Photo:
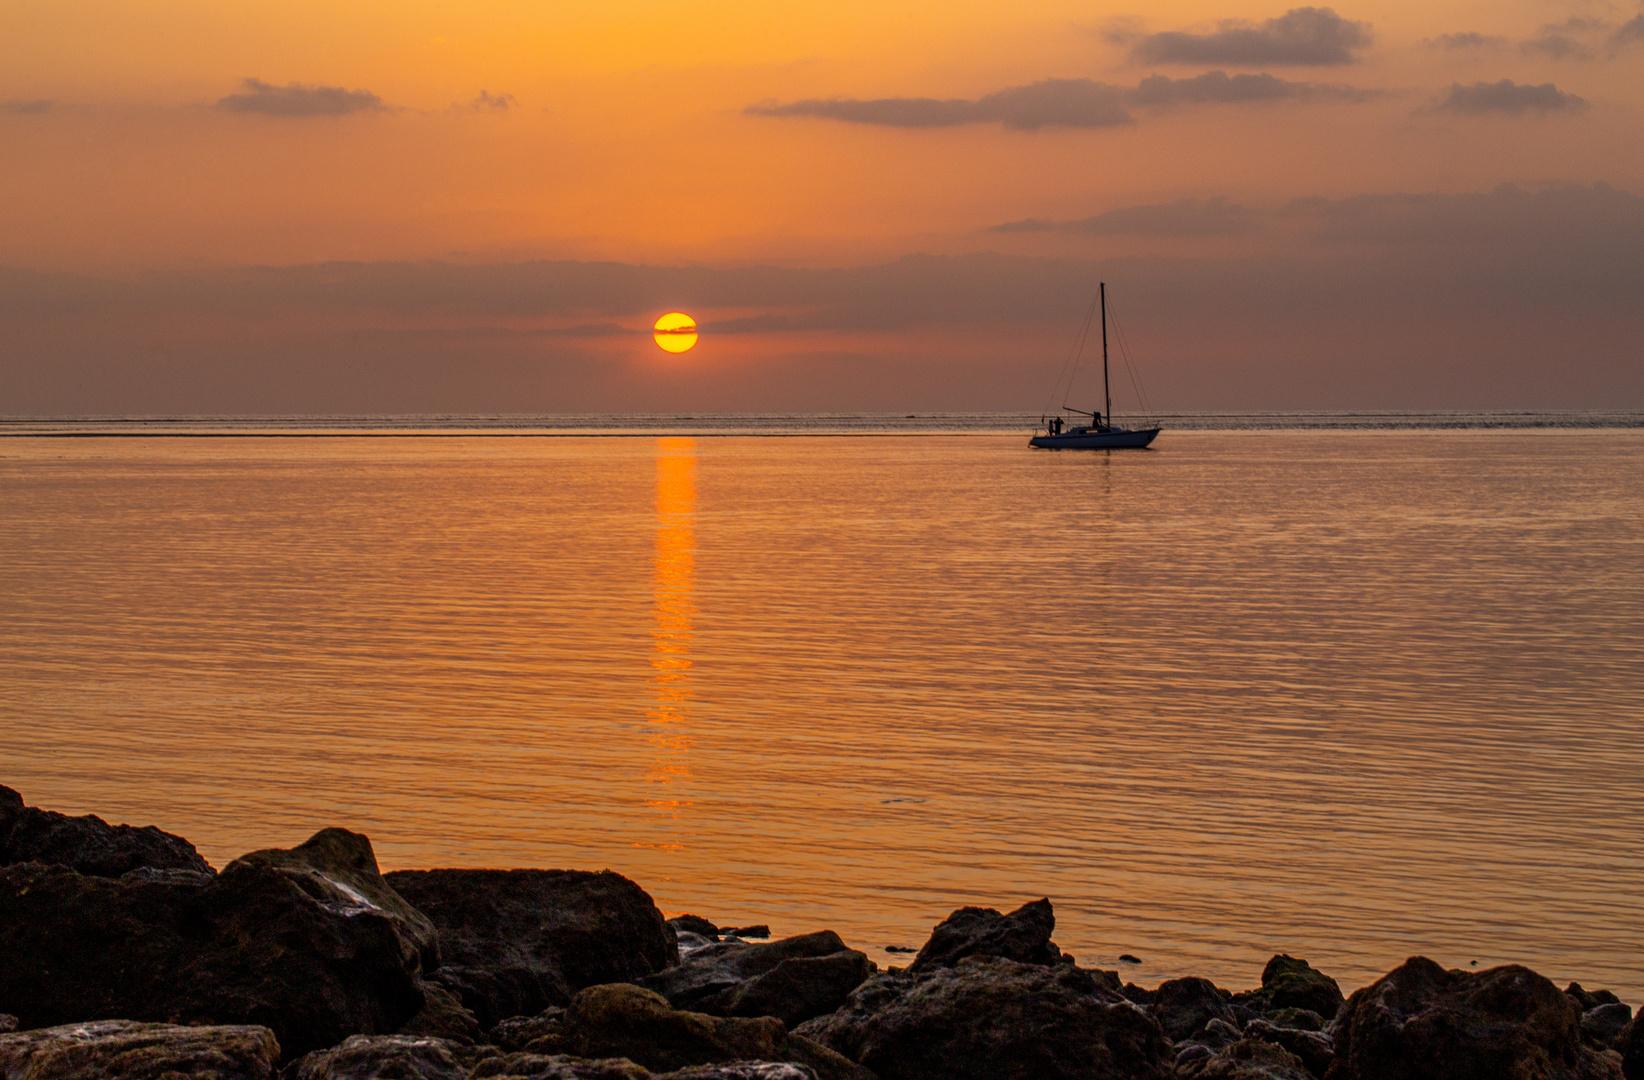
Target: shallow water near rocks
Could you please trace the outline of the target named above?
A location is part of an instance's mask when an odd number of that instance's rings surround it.
[[[1054,899],[1062,948],[1144,984],[1187,973],[1243,988],[1274,951],[1304,956],[1351,990],[1419,952],[1456,968],[1514,962],[1644,1002],[1644,739],[1644,434],[1634,431],[1170,431],[1146,454],[1032,453],[1023,436],[590,438],[0,439],[0,778],[37,805],[185,834],[215,864],[337,824],[369,833],[385,869],[443,866],[611,867],[639,881],[664,909],[787,934],[829,927],[885,965],[955,907]]]

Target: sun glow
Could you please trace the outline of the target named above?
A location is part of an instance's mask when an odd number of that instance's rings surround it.
[[[670,353],[682,353],[688,351],[696,344],[698,337],[696,322],[692,317],[678,312],[672,312],[659,317],[654,326],[654,338],[659,347]]]

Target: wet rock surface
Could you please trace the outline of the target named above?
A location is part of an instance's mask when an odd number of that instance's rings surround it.
[[[1545,978],[1524,967],[1512,965],[1477,972],[1447,971],[1427,958],[1416,957],[1350,997],[1335,1028],[1335,1059],[1327,1075],[1330,1080],[1492,1080],[1506,1076],[1543,1080],[1620,1080],[1621,1066],[1615,1056],[1582,1045],[1579,1004]]]
[[[455,993],[486,1030],[512,1016],[536,1014],[549,1005],[565,1005],[575,991],[588,986],[639,978],[679,963],[676,940],[648,893],[618,873],[556,870],[466,870],[397,871],[383,876],[388,885],[435,924],[443,964],[427,977]]]
[[[0,1035],[0,1076],[22,1080],[272,1080],[281,1049],[270,1029],[258,1026],[179,1026],[105,1019],[90,1023],[50,1027]]]
[[[1049,940],[1055,925],[1053,907],[1047,898],[1026,904],[1007,915],[990,908],[965,907],[955,911],[937,926],[910,966],[910,970],[917,972],[953,966],[968,956],[996,956],[1027,964],[1054,965],[1061,959],[1060,950]]]
[[[26,805],[19,792],[0,785],[0,866],[34,862],[71,868],[83,874],[114,878],[142,868],[158,870],[185,870],[210,875],[213,869],[187,840],[151,826],[110,825],[95,815],[72,817]]]
[[[877,969],[864,953],[848,948],[835,932],[823,931],[761,944],[733,941],[709,944],[695,950],[676,967],[636,980],[638,984],[660,993],[676,1007],[721,1016],[777,1016],[788,1027],[838,1009],[849,993]]]
[[[1167,1037],[1174,1041],[1189,1040],[1206,1043],[1207,1027],[1215,1020],[1230,1028],[1236,1040],[1239,1029],[1238,1021],[1227,996],[1207,980],[1190,977],[1166,981],[1157,988],[1146,1008],[1159,1022]]]
[[[1625,1080],[1644,1080],[1644,1023],[1636,1014],[1633,1019],[1615,1042],[1615,1048],[1620,1054]],[[1644,1015],[1644,1008],[1639,1012]]]
[[[1618,1002],[1597,1004],[1582,1014],[1580,1024],[1582,1035],[1603,1049],[1615,1044],[1632,1019],[1632,1011],[1628,1005]]]
[[[0,869],[0,1011],[16,1014],[25,1029],[103,1019],[216,1024],[260,1024],[271,1028],[287,1053],[295,1055],[332,1045],[351,1034],[392,1032],[422,1008],[424,1001],[406,961],[408,949],[394,919],[360,908],[352,897],[265,865],[240,862],[214,877],[175,881],[86,876],[64,868],[32,863]]]
[[[1313,1076],[1299,1058],[1280,1047],[1260,1040],[1247,1039],[1234,1042],[1213,1054],[1195,1056],[1180,1064],[1177,1075],[1187,1080],[1313,1080]]]
[[[288,1080],[455,1080],[466,1080],[475,1066],[488,1058],[500,1056],[500,1052],[491,1046],[480,1049],[446,1040],[423,1036],[390,1035],[386,1036],[353,1036],[334,1047],[307,1054],[284,1072]]]
[[[1155,1019],[1070,964],[1052,967],[993,957],[973,956],[934,971],[876,975],[856,990],[837,1013],[805,1023],[795,1030],[856,1061],[886,1080],[935,1080],[961,1076],[987,1080],[1032,1076],[1046,1080],[1126,1077],[1138,1080],[1172,1077],[1174,1052]]]

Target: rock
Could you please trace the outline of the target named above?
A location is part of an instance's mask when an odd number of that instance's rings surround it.
[[[1335,1059],[1326,1076],[1331,1080],[1497,1080],[1505,1076],[1541,1080],[1619,1080],[1620,1069],[1614,1057],[1581,1045],[1578,1003],[1546,979],[1524,967],[1512,965],[1476,972],[1448,971],[1419,956],[1351,995],[1335,1024]]]
[[[1245,1026],[1243,1034],[1247,1038],[1253,1038],[1276,1045],[1297,1057],[1313,1077],[1323,1077],[1334,1059],[1334,1044],[1330,1036],[1321,1032],[1280,1026],[1261,1019],[1255,1019]]]
[[[1644,1080],[1644,1025],[1639,1016],[1635,1016],[1616,1041],[1614,1046],[1621,1056],[1623,1072],[1626,1080]],[[1639,1014],[1644,1017],[1644,1009]]]
[[[540,1040],[550,1040],[540,1046],[558,1046],[562,1043],[564,1007],[554,1006],[535,1016],[519,1016],[502,1021],[489,1032],[488,1037],[492,1043],[509,1052],[525,1052]]]
[[[335,891],[343,893],[359,905],[399,922],[402,936],[412,950],[406,959],[419,970],[431,971],[440,966],[435,927],[428,917],[409,904],[382,878],[371,843],[364,835],[339,828],[324,828],[302,844],[289,849],[264,849],[241,856],[236,862],[272,866],[298,882],[311,876],[319,886],[315,894]]]
[[[337,1046],[313,1052],[300,1059],[285,1075],[291,1080],[465,1080],[474,1066],[488,1058],[500,1055],[494,1047],[475,1048],[432,1037],[399,1035],[352,1036]]]
[[[650,896],[632,881],[613,872],[447,869],[391,872],[383,879],[414,908],[427,915],[436,927],[443,964],[429,979],[454,991],[486,1030],[510,1016],[539,1014],[546,1006],[567,1004],[572,993],[587,986],[636,979],[679,963],[677,943]]]
[[[314,877],[262,864],[237,862],[215,877],[176,881],[96,877],[34,863],[0,869],[0,1006],[30,1028],[115,1017],[141,1021],[219,1024],[260,1024],[271,1028],[285,1052],[293,1056],[336,1044],[351,1034],[380,1034],[396,1030],[424,1006],[398,922],[343,891],[324,888]]]
[[[683,914],[665,921],[678,932],[687,932],[697,934],[710,939],[718,940],[721,931],[715,924],[704,918],[690,914]]]
[[[26,806],[19,792],[0,785],[0,867],[30,862],[69,867],[83,874],[114,878],[143,867],[161,870],[189,870],[211,875],[213,869],[187,840],[151,826],[110,825],[95,815],[76,817]]]
[[[720,935],[747,939],[768,939],[771,935],[769,927],[763,924],[740,928],[720,930]]]
[[[440,985],[418,979],[418,986],[424,997],[424,1007],[397,1030],[396,1035],[423,1036],[446,1039],[469,1046],[479,1041],[482,1030],[474,1014],[463,1006],[459,997],[452,991]]]
[[[1212,1056],[1197,1058],[1179,1070],[1179,1075],[1190,1080],[1314,1080],[1300,1059],[1278,1046],[1258,1040],[1243,1040],[1229,1045]]]
[[[1577,999],[1583,1012],[1604,1004],[1617,1004],[1621,1001],[1615,994],[1608,990],[1586,991],[1579,983],[1573,982],[1566,989],[1566,993]]]
[[[688,1068],[661,1075],[656,1080],[815,1080],[815,1073],[810,1069],[790,1063],[753,1062],[735,1062]]]
[[[1328,1020],[1336,1016],[1344,1001],[1343,995],[1334,979],[1315,970],[1304,960],[1281,954],[1271,958],[1263,970],[1261,982],[1268,999],[1268,1008],[1274,1010],[1292,1008],[1309,1010]]]
[[[676,967],[635,980],[640,985],[659,992],[677,1008],[723,1016],[778,1016],[787,1027],[837,1009],[851,991],[877,969],[864,953],[848,948],[834,931],[823,931],[764,944],[724,941],[695,950]]]
[[[1260,1018],[1275,1027],[1296,1029],[1306,1031],[1321,1032],[1325,1029],[1327,1022],[1323,1016],[1311,1010],[1288,1007],[1269,1011]]]
[[[719,942],[718,936],[711,938],[688,931],[675,930],[676,943],[682,957],[699,949]]]
[[[952,967],[901,975],[876,975],[857,988],[839,1011],[799,1026],[794,1034],[810,1037],[866,1067],[885,1080],[1004,1080],[1026,1076],[1041,1080],[1163,1080],[1173,1075],[1173,1051],[1155,1020],[1075,967],[1025,964],[1003,958],[971,956]]]
[[[921,972],[941,967],[953,967],[963,958],[975,955],[1000,957],[1027,964],[1054,965],[1060,958],[1060,950],[1049,940],[1055,924],[1052,905],[1048,899],[1039,899],[1003,916],[995,909],[967,907],[957,910],[933,929],[931,936],[910,966],[910,971]]]
[[[1623,1003],[1616,1002],[1596,1005],[1583,1013],[1580,1022],[1582,1035],[1603,1048],[1612,1046],[1628,1025],[1632,1018],[1632,1009]]]
[[[1241,1030],[1233,1023],[1214,1017],[1206,1022],[1201,1032],[1189,1041],[1203,1044],[1217,1050],[1241,1040]]]
[[[58,1026],[0,1035],[0,1075],[11,1080],[271,1080],[281,1049],[272,1031],[262,1026],[178,1026],[122,1020],[104,1020],[89,1023]]]
[[[0,1014],[0,1034],[16,1031],[20,1025],[17,1017],[7,1014]]]
[[[1141,959],[1129,953],[1124,953],[1118,958],[1120,962],[1133,965],[1139,965],[1143,963]]]
[[[865,1080],[863,1072],[851,1062],[805,1038],[790,1035],[776,1017],[744,1018],[717,1017],[673,1008],[661,995],[629,983],[590,987],[578,993],[557,1023],[557,1031],[530,1044],[535,1053],[562,1053],[587,1058],[624,1057],[656,1072],[731,1061],[784,1061],[805,1065],[821,1080]]]
[[[883,948],[887,953],[898,954],[916,954],[918,950],[912,947],[893,945],[888,945]]]
[[[1185,1040],[1207,1042],[1202,1036],[1208,1023],[1214,1019],[1233,1026],[1235,1040],[1238,1030],[1237,1019],[1225,995],[1207,980],[1190,977],[1167,981],[1158,987],[1147,1009],[1158,1021],[1167,1037],[1174,1042]]]

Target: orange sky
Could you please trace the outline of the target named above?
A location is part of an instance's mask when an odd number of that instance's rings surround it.
[[[1363,3],[1326,10],[1325,34],[1345,35],[1335,63],[1313,55],[1331,41],[1303,34],[1301,60],[1287,53],[1284,5],[951,2],[882,3],[624,2],[578,3],[203,3],[11,0],[0,20],[0,267],[100,276],[347,261],[428,260],[505,265],[536,259],[610,260],[624,264],[857,268],[917,253],[1193,260],[1313,257],[1321,235],[1295,223],[1294,199],[1486,194],[1498,188],[1607,184],[1628,198],[1644,190],[1644,9],[1627,3],[1514,0],[1504,3]],[[1014,127],[986,112],[988,95],[1049,80],[1091,80],[1123,103],[1129,123]],[[983,103],[949,126],[906,127],[810,115],[753,115],[747,107],[918,98]],[[1186,81],[1213,71],[1284,79],[1289,100],[1147,104],[1135,88],[1151,74]],[[1244,214],[1238,227],[1107,224],[997,232],[1004,222],[1070,223],[1129,208],[1217,199]],[[1455,240],[1429,216],[1398,242],[1418,265],[1426,243]],[[344,95],[343,115],[288,115],[326,93]],[[698,318],[758,315],[765,308],[730,298]],[[14,348],[0,358],[28,384],[40,374]],[[519,319],[524,326],[575,323],[585,312]],[[32,340],[66,341],[30,311]],[[1611,330],[1623,340],[1635,325],[1617,308]],[[1048,338],[1067,330],[1061,314],[1042,327]],[[1614,221],[1594,219],[1588,233],[1614,234]],[[792,351],[793,342],[773,337],[758,346]]]

